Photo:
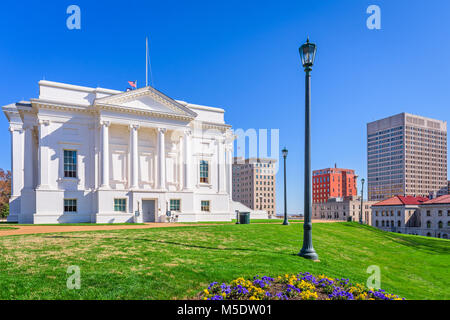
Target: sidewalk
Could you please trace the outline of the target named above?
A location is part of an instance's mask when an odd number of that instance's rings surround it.
[[[76,225],[72,226],[68,225],[56,225],[46,226],[28,225],[0,224],[0,236],[18,235],[33,234],[54,233],[88,231],[116,230],[129,229],[143,229],[167,227],[178,227],[201,226],[219,226],[223,224],[213,223],[196,223],[192,224],[184,223],[144,223],[146,224],[128,225],[98,225],[94,224],[90,225]],[[313,220],[313,223],[325,223],[338,222],[340,221],[322,220]],[[254,224],[265,224],[274,225],[274,223],[262,223],[251,223]],[[2,229],[2,227],[10,227],[15,229]],[[290,222],[296,224],[303,221]],[[233,224],[225,224],[226,225],[235,225]]]

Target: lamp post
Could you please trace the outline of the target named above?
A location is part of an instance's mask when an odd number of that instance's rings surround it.
[[[284,147],[282,151],[282,153],[284,160],[284,218],[283,225],[289,225],[288,219],[287,216],[287,198],[286,179],[286,159],[288,154],[288,150]]]
[[[363,202],[364,190],[364,186],[365,180],[363,177],[361,180],[362,187],[361,190],[361,207],[359,219],[359,223],[362,224],[363,222]]]
[[[316,45],[309,42],[309,37],[307,42],[300,47],[299,51],[305,73],[305,158],[304,193],[304,222],[303,226],[304,230],[303,246],[299,254],[302,257],[313,260],[318,260],[318,256],[313,247],[312,242],[312,230],[311,213],[312,209],[311,204],[311,144],[310,131],[311,117],[310,113],[311,109],[310,102],[310,84],[311,78],[310,74],[314,62],[316,51]]]

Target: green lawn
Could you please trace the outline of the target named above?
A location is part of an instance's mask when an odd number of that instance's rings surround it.
[[[450,299],[450,241],[446,240],[388,233],[354,223],[316,223],[313,229],[314,245],[320,257],[321,262],[312,262],[296,256],[300,248],[302,225],[298,223],[287,226],[276,224],[255,224],[245,225],[225,224],[131,230],[96,231],[0,237],[0,299],[172,299],[189,298],[213,281],[229,281],[239,276],[250,277],[257,274],[271,276],[308,271],[317,274],[323,273],[333,277],[348,277],[353,282],[365,283],[368,276],[366,270],[369,265],[378,265],[381,269],[381,285],[383,289],[409,299]],[[67,268],[71,265],[78,265],[81,270],[81,290],[66,289]]]

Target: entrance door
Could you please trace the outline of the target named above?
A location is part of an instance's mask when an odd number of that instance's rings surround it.
[[[143,222],[156,222],[155,215],[155,200],[142,200],[142,206]]]

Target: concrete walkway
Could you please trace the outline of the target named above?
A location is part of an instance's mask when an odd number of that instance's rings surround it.
[[[67,232],[90,231],[112,230],[131,229],[143,229],[165,227],[173,227],[186,226],[199,225],[197,224],[188,224],[166,223],[145,223],[147,224],[127,225],[94,225],[96,224],[88,225],[78,225],[70,226],[66,225],[62,226],[58,225],[50,226],[38,226],[30,225],[28,226],[9,224],[0,225],[0,236],[17,235],[31,234],[54,233]],[[11,227],[15,229],[1,229],[1,227]]]
[[[132,229],[143,229],[167,227],[176,227],[199,226],[218,226],[224,224],[204,223],[191,224],[183,223],[144,223],[146,224],[113,225],[115,224],[105,225],[98,225],[94,224],[90,225],[76,225],[72,226],[68,225],[53,225],[49,226],[29,225],[0,224],[0,236],[19,235],[32,234],[55,233],[68,232],[91,231],[113,230]],[[314,223],[338,222],[339,221],[327,220],[313,220]],[[261,222],[257,223],[251,223],[254,224],[277,224],[275,223],[268,223]],[[292,221],[289,223],[294,224],[300,223],[303,221]],[[11,227],[15,229],[2,229],[2,227]]]

